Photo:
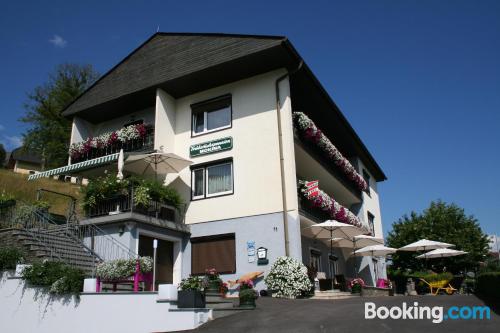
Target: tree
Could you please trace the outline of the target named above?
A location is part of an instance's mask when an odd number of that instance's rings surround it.
[[[468,252],[467,255],[446,258],[428,259],[430,265],[438,267],[445,267],[449,271],[456,273],[465,269],[476,269],[488,253],[488,241],[486,236],[482,231],[477,220],[471,215],[467,217],[463,209],[454,204],[448,204],[441,201],[431,202],[430,207],[421,214],[411,212],[410,216],[405,215],[392,225],[393,229],[389,233],[387,239],[388,246],[398,248],[424,238],[454,244],[456,249]],[[400,251],[393,255],[393,268],[419,270],[424,268],[426,260],[415,258],[417,253]]]
[[[4,166],[6,161],[5,162],[6,158],[6,152],[4,147],[3,144],[0,143],[0,167],[2,167]]]
[[[31,125],[30,129],[23,135],[24,149],[39,154],[45,161],[46,166],[52,167],[66,164],[68,153],[68,149],[71,132],[71,121],[62,116],[62,111],[81,94],[93,83],[97,80],[98,75],[90,65],[63,64],[56,67],[54,73],[50,74],[48,81],[44,84],[35,88],[33,92],[28,95],[28,101],[25,105],[26,113],[20,120]]]

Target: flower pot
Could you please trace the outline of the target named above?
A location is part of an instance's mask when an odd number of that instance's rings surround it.
[[[239,301],[239,307],[246,308],[254,308],[256,307],[255,298],[240,298]]]
[[[362,288],[361,285],[354,285],[351,289],[351,293],[353,294],[357,294],[361,293]]]
[[[178,292],[178,302],[177,304],[178,308],[205,308],[205,297],[201,291],[197,290],[182,290]]]

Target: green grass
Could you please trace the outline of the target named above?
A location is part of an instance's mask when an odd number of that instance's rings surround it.
[[[26,202],[30,203],[36,201],[37,194],[37,190],[41,188],[71,195],[79,200],[81,196],[80,191],[80,186],[68,183],[46,178],[30,181],[27,180],[28,176],[14,173],[12,171],[4,169],[0,169],[0,192],[5,191],[5,193],[13,195],[18,201]],[[50,212],[56,214],[66,215],[69,207],[69,199],[58,195],[47,193],[42,193],[42,200],[46,201],[51,205]],[[78,202],[78,209],[80,210],[79,201]]]

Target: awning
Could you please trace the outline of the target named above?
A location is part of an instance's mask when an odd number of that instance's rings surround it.
[[[110,163],[118,160],[119,154],[120,153],[116,153],[105,156],[85,161],[46,171],[37,173],[29,176],[27,180],[33,180],[45,177],[49,177],[59,175],[67,175],[72,174],[79,171]]]

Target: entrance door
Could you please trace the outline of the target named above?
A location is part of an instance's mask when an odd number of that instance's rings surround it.
[[[157,255],[156,264],[156,278],[155,285],[162,284],[169,284],[173,283],[173,243],[165,240],[158,239]],[[153,240],[155,238],[143,235],[139,235],[139,256],[149,256],[153,259]]]

